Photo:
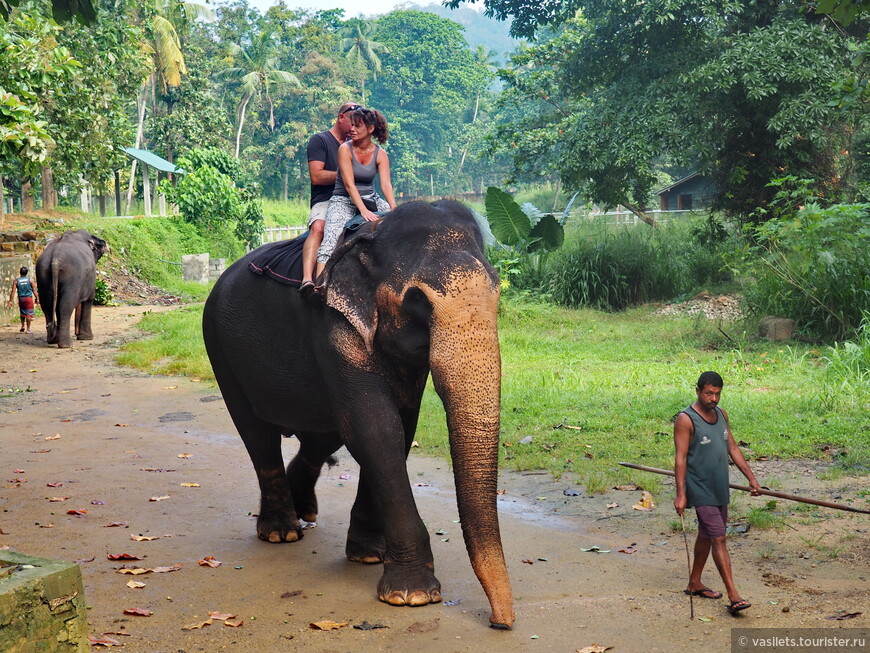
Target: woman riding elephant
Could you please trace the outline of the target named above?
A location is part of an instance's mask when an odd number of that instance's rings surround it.
[[[59,348],[71,347],[70,326],[71,315],[75,312],[74,331],[78,340],[92,340],[91,313],[95,295],[96,263],[109,248],[104,240],[84,230],[67,231],[49,244],[38,259],[36,265],[37,284],[42,295],[42,308],[45,315],[47,330],[47,343],[57,344]]]
[[[253,462],[262,495],[256,531],[265,542],[294,542],[303,536],[300,520],[313,521],[317,518],[316,480],[325,461],[343,444],[361,466],[359,488],[351,513],[345,554],[352,561],[384,564],[377,592],[380,599],[394,605],[421,605],[442,600],[427,531],[417,511],[405,462],[413,441],[421,400],[429,373],[445,407],[461,523],[471,564],[490,601],[492,624],[509,628],[514,620],[511,591],[500,538],[496,502],[501,378],[497,323],[499,278],[484,256],[480,230],[471,212],[455,201],[430,204],[416,202],[403,205],[376,222],[367,222],[335,250],[327,265],[324,303],[309,303],[288,286],[249,271],[249,262],[281,244],[265,245],[224,271],[206,302],[202,323],[206,348],[226,405]],[[284,433],[296,434],[301,449],[285,470],[280,444]]]

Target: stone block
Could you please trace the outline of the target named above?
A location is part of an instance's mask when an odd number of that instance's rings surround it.
[[[777,341],[788,340],[792,339],[795,329],[795,320],[788,318],[784,318],[773,316],[767,316],[761,320],[759,329],[761,337],[771,340]]]
[[[83,653],[89,650],[87,613],[80,569],[78,565],[61,561],[39,558],[9,551],[0,551],[0,568],[7,572],[0,575],[0,649],[5,653]]]
[[[209,279],[209,253],[202,254],[182,255],[182,277],[184,281],[191,281],[203,283],[208,283]]]
[[[209,277],[210,281],[216,281],[224,271],[226,266],[226,258],[219,258],[217,259],[210,259],[209,266]]]

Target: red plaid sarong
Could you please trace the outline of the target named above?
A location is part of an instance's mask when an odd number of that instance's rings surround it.
[[[30,318],[34,317],[35,311],[34,307],[35,305],[33,296],[18,297],[20,317],[25,318],[30,317]]]

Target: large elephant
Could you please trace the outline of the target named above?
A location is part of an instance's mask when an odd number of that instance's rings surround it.
[[[480,229],[468,209],[453,201],[415,202],[401,206],[376,223],[367,223],[338,247],[323,272],[328,279],[323,304],[304,299],[293,288],[251,273],[248,265],[260,249],[238,261],[223,273],[206,302],[203,319],[204,341],[226,405],[253,462],[262,494],[256,533],[268,542],[295,541],[303,536],[299,520],[314,521],[318,512],[314,486],[324,463],[343,443],[361,467],[359,487],[351,515],[345,555],[352,561],[385,565],[377,590],[380,599],[392,605],[423,605],[441,600],[428,533],[418,513],[405,464],[414,437],[421,400],[429,371],[446,410],[459,513],[471,564],[490,601],[492,625],[509,628],[514,620],[511,589],[501,543],[497,512],[497,474],[500,415],[500,356],[497,332],[498,277],[484,256]],[[284,471],[281,450],[281,434],[296,434],[300,450]]]
[[[51,240],[36,262],[37,283],[47,328],[47,343],[57,344],[59,348],[71,347],[70,318],[75,312],[74,331],[78,340],[92,340],[91,315],[95,293],[96,263],[109,248],[104,240],[84,230],[67,231],[57,239]]]

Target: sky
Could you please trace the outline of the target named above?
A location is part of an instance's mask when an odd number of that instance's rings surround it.
[[[368,16],[387,13],[398,6],[413,4],[424,5],[432,3],[441,4],[436,0],[420,0],[416,2],[409,2],[405,0],[285,0],[285,4],[291,8],[300,8],[316,10],[338,8],[344,9],[346,18],[356,17],[361,14]],[[249,0],[249,4],[257,8],[262,12],[277,3],[273,0]]]

